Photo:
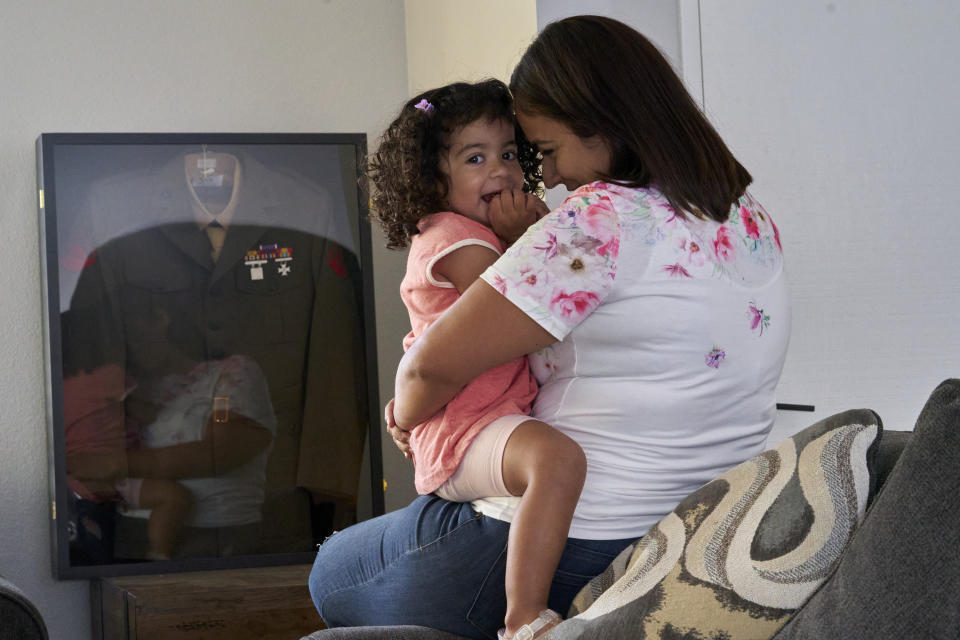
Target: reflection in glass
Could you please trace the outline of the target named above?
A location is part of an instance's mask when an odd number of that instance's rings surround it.
[[[276,145],[185,145],[75,146],[56,149],[63,417],[71,566],[273,553],[308,552],[333,529],[355,521],[362,455],[368,423],[362,293],[355,193],[350,192],[356,173],[353,147]]]

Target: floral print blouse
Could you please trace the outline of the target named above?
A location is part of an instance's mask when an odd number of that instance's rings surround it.
[[[481,277],[559,340],[555,344],[530,356],[531,367],[541,387],[532,415],[567,433],[583,447],[588,459],[588,476],[571,530],[573,537],[614,538],[641,535],[688,493],[720,472],[760,452],[775,415],[775,391],[789,340],[790,318],[779,231],[767,211],[748,193],[741,197],[723,223],[677,212],[657,188],[631,188],[594,181],[575,190],[561,206],[535,224]]]

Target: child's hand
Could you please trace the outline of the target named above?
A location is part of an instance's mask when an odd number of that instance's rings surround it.
[[[408,459],[412,458],[412,451],[409,444],[410,433],[402,429],[397,426],[393,415],[394,399],[392,398],[387,404],[385,408],[385,418],[387,431],[393,439],[396,445],[404,455],[404,457]]]
[[[550,212],[547,206],[540,198],[519,189],[507,191],[503,191],[491,200],[489,211],[490,224],[496,234],[509,245],[518,239],[526,230],[529,226]]]

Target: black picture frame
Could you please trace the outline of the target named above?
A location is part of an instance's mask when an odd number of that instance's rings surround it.
[[[37,185],[42,273],[52,564],[56,580],[310,563],[318,544],[332,529],[384,513],[371,242],[367,200],[357,184],[367,136],[355,133],[44,133],[37,138]],[[174,466],[152,468],[137,491],[141,503],[158,487],[210,484],[233,474],[266,478],[250,492],[241,499],[220,498],[230,508],[200,508],[209,493],[229,494],[224,488],[189,490],[189,516],[182,522],[177,550],[195,543],[196,552],[160,554],[150,523],[117,492],[143,450],[176,452]],[[154,443],[184,436],[181,431],[204,434],[185,443],[209,445],[210,475],[159,478],[190,457]],[[226,221],[222,249],[200,244],[200,238],[216,244],[201,218],[209,214]],[[113,475],[120,432],[148,437],[122,449],[127,474]],[[252,459],[230,452],[240,433],[258,433]],[[195,397],[210,395],[217,396],[194,418]],[[262,494],[261,521],[248,523],[258,498]],[[230,437],[216,438],[220,421],[234,429]],[[171,504],[163,492],[150,518]],[[121,525],[136,533],[120,539]],[[207,322],[215,310],[220,320]]]

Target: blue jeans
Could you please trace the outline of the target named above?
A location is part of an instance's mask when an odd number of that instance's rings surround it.
[[[421,625],[477,639],[495,639],[497,630],[503,626],[506,611],[505,568],[509,524],[474,512],[470,504],[449,502],[432,495],[418,497],[406,508],[357,524],[332,536],[320,547],[308,583],[315,606],[328,627],[378,625]],[[583,585],[606,568],[615,556],[636,539],[594,541],[569,538],[551,588],[548,607],[564,614]]]

